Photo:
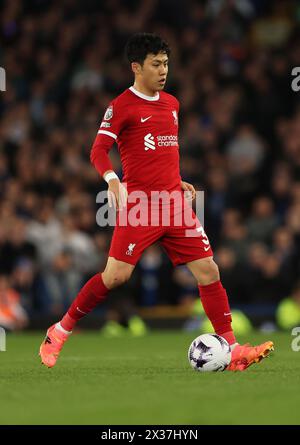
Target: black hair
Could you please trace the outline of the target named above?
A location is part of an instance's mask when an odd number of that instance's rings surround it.
[[[154,34],[150,33],[137,33],[130,37],[127,43],[125,48],[125,52],[127,59],[130,63],[137,62],[142,65],[148,54],[152,54],[156,55],[161,52],[166,53],[169,58],[170,50],[169,44],[160,37]]]

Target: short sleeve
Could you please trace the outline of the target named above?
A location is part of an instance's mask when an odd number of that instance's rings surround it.
[[[122,106],[119,101],[115,100],[111,102],[106,110],[98,132],[98,134],[104,134],[112,137],[116,140],[124,128],[126,124],[126,107]]]

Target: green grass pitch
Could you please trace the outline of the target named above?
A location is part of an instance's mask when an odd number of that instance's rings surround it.
[[[154,332],[142,338],[123,337],[116,339],[105,339],[97,331],[75,334],[67,343],[55,368],[49,369],[41,365],[37,352],[44,333],[24,333],[7,335],[6,352],[0,352],[0,395],[1,401],[0,424],[95,424],[100,425],[169,424],[173,425],[234,424],[300,424],[300,352],[293,352],[291,348],[292,336],[288,334],[254,334],[243,341],[260,342],[268,339],[275,340],[275,351],[271,357],[241,373],[222,372],[218,373],[198,373],[191,369],[187,359],[187,350],[196,333],[189,334],[177,331],[171,332]]]

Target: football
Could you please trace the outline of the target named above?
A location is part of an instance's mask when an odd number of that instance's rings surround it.
[[[216,334],[203,334],[194,339],[191,344],[188,351],[188,359],[190,364],[194,370],[202,372],[220,371],[224,371],[231,361],[231,351],[229,343],[222,337]]]

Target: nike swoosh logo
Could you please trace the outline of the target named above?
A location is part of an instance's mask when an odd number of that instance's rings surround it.
[[[206,247],[204,247],[204,250],[207,251],[210,249],[210,246]]]
[[[143,123],[152,117],[152,115],[146,118],[141,118],[141,122]]]
[[[224,316],[228,316],[232,314],[230,313],[224,313]]]
[[[79,307],[76,307],[77,310],[83,314],[88,314],[79,309]]]

